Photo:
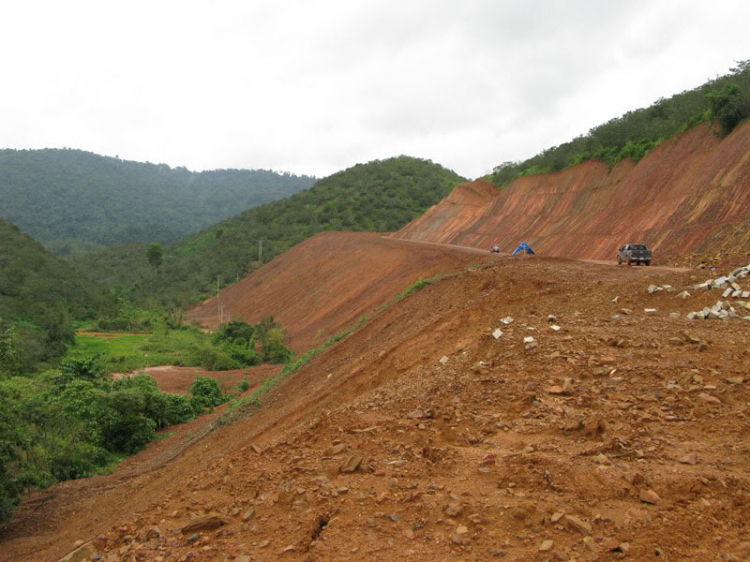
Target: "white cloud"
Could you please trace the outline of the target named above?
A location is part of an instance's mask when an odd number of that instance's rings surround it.
[[[321,176],[369,159],[406,153],[431,159],[473,178],[502,162],[526,158],[547,147],[564,142],[602,122],[725,73],[734,61],[750,58],[744,39],[750,4],[741,0],[710,4],[694,0],[642,0],[614,3],[589,0],[551,1],[439,0],[175,1],[28,0],[5,6],[0,28],[2,92],[0,96],[0,147],[33,148],[68,146],[121,157],[200,169],[224,167],[271,168]]]

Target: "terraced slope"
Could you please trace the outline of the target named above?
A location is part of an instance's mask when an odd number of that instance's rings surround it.
[[[486,249],[497,243],[503,251],[512,251],[523,239],[543,255],[592,259],[614,259],[616,251],[625,242],[644,242],[654,249],[657,262],[693,254],[704,254],[716,252],[748,252],[750,246],[750,124],[746,124],[721,141],[705,126],[698,127],[662,144],[636,165],[629,161],[621,161],[610,171],[605,163],[593,161],[553,174],[521,178],[501,190],[481,181],[460,185],[448,197],[392,236],[399,239],[456,244]]]

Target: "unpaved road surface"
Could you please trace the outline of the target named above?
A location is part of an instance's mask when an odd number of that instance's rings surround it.
[[[373,314],[365,325],[322,353],[263,400],[263,409],[234,425],[195,435],[193,445],[114,475],[56,486],[26,498],[14,521],[3,528],[0,561],[57,560],[71,550],[75,540],[94,541],[94,550],[107,561],[344,560],[420,561],[429,560],[668,560],[673,561],[748,560],[750,553],[747,531],[750,518],[750,322],[740,320],[689,322],[683,315],[717,301],[717,291],[695,293],[685,301],[674,295],[705,277],[699,273],[616,267],[539,257],[521,260],[495,259],[429,286]],[[192,518],[207,515],[217,526],[186,529]],[[650,284],[674,286],[675,292],[646,293]]]

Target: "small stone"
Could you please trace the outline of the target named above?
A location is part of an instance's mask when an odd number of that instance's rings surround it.
[[[599,548],[598,546],[592,537],[585,537],[583,541],[585,546],[594,554],[598,554]]]
[[[493,337],[496,339],[502,338],[503,332],[498,328],[492,332]]]
[[[464,525],[459,525],[456,530],[456,533],[459,535],[463,535],[468,533],[468,527]]]
[[[554,546],[554,541],[552,540],[546,540],[545,539],[539,548],[539,552],[547,552],[551,550]]]
[[[552,325],[551,324],[550,329],[556,332],[560,331],[561,329],[561,327],[557,325]]]
[[[657,309],[653,308],[645,308],[644,311],[645,315],[650,316],[656,315],[657,313]]]
[[[463,511],[463,507],[460,503],[456,502],[452,502],[444,506],[443,510],[446,515],[450,517],[456,517],[460,515]]]
[[[683,464],[694,465],[698,463],[698,461],[697,454],[693,452],[686,455],[678,459],[678,462]]]
[[[255,510],[252,506],[249,508],[243,513],[242,518],[243,521],[247,521],[253,518],[255,514]]]
[[[656,505],[660,504],[662,500],[653,490],[642,490],[639,494],[639,499],[643,502]]]
[[[190,534],[202,530],[207,530],[217,528],[226,524],[226,521],[217,515],[213,514],[196,517],[190,520],[186,525],[182,527],[181,532],[183,534]]]
[[[554,386],[548,388],[547,391],[549,394],[556,395],[563,395],[564,391],[562,387],[558,385],[554,385]]]
[[[564,512],[556,512],[551,516],[550,520],[552,523],[556,523],[564,516]]]
[[[363,460],[361,456],[354,454],[348,456],[340,467],[340,473],[352,473],[356,471],[360,466]]]
[[[449,358],[447,356],[443,356],[439,361],[443,366],[449,362]]]
[[[564,520],[568,527],[578,531],[583,534],[588,534],[592,532],[592,528],[591,524],[575,516],[571,515],[564,516]]]

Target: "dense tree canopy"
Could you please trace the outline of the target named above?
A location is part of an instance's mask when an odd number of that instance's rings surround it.
[[[120,286],[122,294],[129,296],[136,303],[146,306],[173,306],[193,303],[216,291],[217,275],[223,279],[223,284],[234,281],[296,244],[319,232],[330,230],[374,231],[387,232],[397,230],[443,198],[464,178],[430,161],[402,156],[381,161],[360,164],[317,181],[314,186],[288,198],[250,209],[165,249],[161,268],[157,280],[148,268],[145,246],[133,244],[116,247],[82,257],[74,262],[80,271],[96,277],[110,287]]]
[[[240,210],[289,196],[314,184],[314,177],[282,174],[266,170],[216,170],[197,173],[181,167],[127,161],[77,150],[0,150],[0,217],[17,225],[61,256],[103,246],[133,242],[172,242],[235,214]]]
[[[74,271],[70,265],[46,252],[42,245],[23,233],[15,226],[0,220],[0,375],[25,373],[34,369],[39,362],[53,362],[62,355],[73,340],[73,320],[95,317],[113,306],[114,301],[93,283]]]

